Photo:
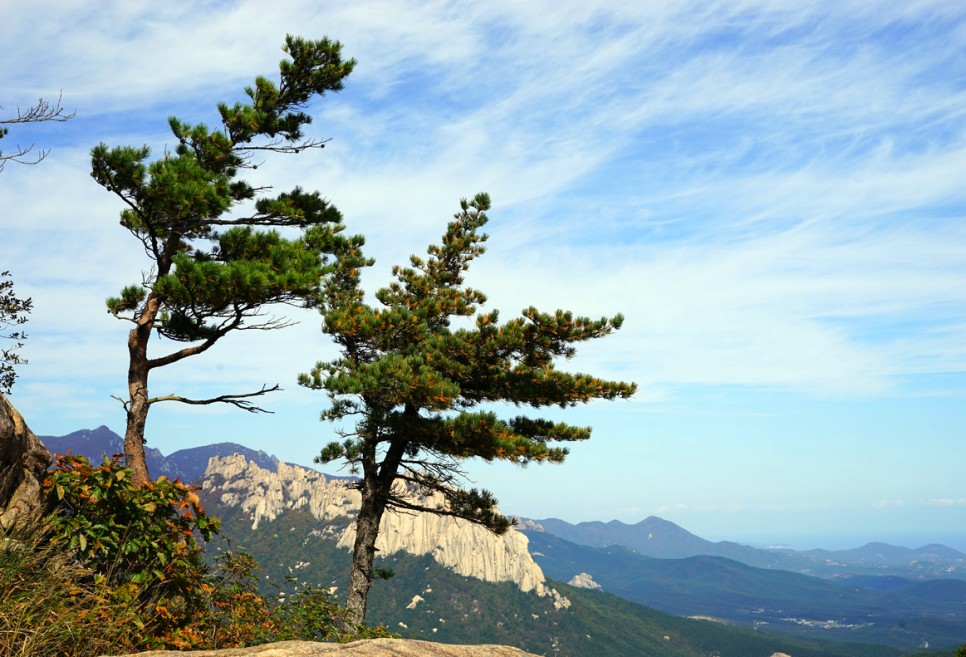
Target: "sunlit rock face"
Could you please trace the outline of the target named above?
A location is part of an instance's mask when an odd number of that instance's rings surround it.
[[[382,554],[404,552],[419,556],[429,554],[440,564],[461,575],[491,582],[513,582],[524,592],[533,591],[542,596],[552,595],[558,608],[569,606],[569,601],[547,586],[542,571],[529,554],[527,537],[512,528],[501,537],[469,521],[427,513],[397,512],[389,510],[383,517],[376,546]],[[209,462],[202,486],[226,506],[239,507],[248,514],[254,530],[264,522],[274,520],[288,510],[305,509],[322,524],[337,518],[355,518],[361,503],[361,494],[343,479],[330,479],[317,471],[279,462],[276,472],[261,468],[238,454],[227,457],[213,457]],[[417,505],[441,508],[445,500],[438,494],[426,496],[410,489],[408,495]],[[341,548],[351,548],[355,539],[355,526],[350,524],[333,536]],[[402,492],[406,490],[399,481]]]
[[[602,590],[602,587],[595,581],[591,575],[585,572],[581,572],[574,576],[568,583],[568,585],[580,588],[584,588],[594,590]]]
[[[351,490],[344,480],[327,480],[325,475],[314,470],[279,462],[276,473],[261,467],[239,454],[225,457],[212,457],[209,461],[202,484],[203,489],[217,494],[220,502],[226,506],[239,507],[252,519],[252,528],[257,529],[262,522],[274,520],[285,511],[304,508],[316,519],[323,521],[355,515],[359,507],[360,496],[358,492]]]
[[[50,453],[29,428],[19,413],[6,398],[0,393],[0,530],[18,527],[30,527],[36,525],[44,511],[44,502],[41,490],[41,485],[50,461]]]

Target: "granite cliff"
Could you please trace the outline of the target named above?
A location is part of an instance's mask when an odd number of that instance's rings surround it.
[[[404,552],[417,556],[430,555],[439,564],[461,575],[489,582],[512,582],[525,592],[533,591],[540,596],[551,596],[559,609],[569,606],[569,601],[547,585],[543,572],[530,555],[527,536],[513,529],[500,536],[465,520],[425,513],[387,511],[383,518],[376,547],[383,555]],[[353,519],[360,505],[361,497],[348,480],[329,478],[315,470],[278,462],[274,471],[264,468],[240,455],[211,457],[202,484],[206,492],[224,506],[240,508],[256,529],[264,523],[273,521],[287,511],[301,509],[309,512],[319,523],[318,533],[331,535],[340,547],[350,549],[355,537],[354,525],[331,522],[340,519]],[[442,504],[442,496],[425,496],[414,490],[408,492],[419,505],[438,506]]]

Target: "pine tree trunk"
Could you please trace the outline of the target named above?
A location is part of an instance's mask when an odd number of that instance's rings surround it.
[[[142,486],[150,481],[150,477],[146,463],[144,443],[145,428],[149,405],[147,401],[147,371],[140,373],[141,368],[135,368],[133,362],[129,372],[129,400],[124,441],[124,456],[126,465],[131,469],[133,484]]]
[[[145,428],[150,404],[148,400],[148,380],[149,368],[147,356],[147,347],[157,310],[157,302],[151,297],[145,305],[142,315],[136,327],[130,331],[128,341],[129,358],[128,387],[129,395],[124,443],[124,454],[126,465],[132,470],[132,482],[142,487],[150,481],[145,455]]]
[[[370,481],[369,485],[364,485],[362,492],[362,502],[356,524],[356,532],[346,605],[351,615],[350,620],[357,625],[365,621],[368,596],[372,581],[375,546],[381,520],[385,507],[385,502],[380,502],[375,486]]]

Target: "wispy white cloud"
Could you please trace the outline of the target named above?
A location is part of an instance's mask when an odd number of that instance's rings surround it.
[[[930,499],[929,503],[936,506],[947,507],[959,507],[966,506],[966,498],[944,498],[931,500]]]
[[[949,61],[955,46],[912,47],[876,34],[908,25],[924,30],[963,17],[941,4],[921,3],[900,12],[828,5],[788,8],[756,3],[697,4],[633,9],[581,4],[564,13],[512,3],[465,11],[446,3],[382,4],[378,10],[338,2],[325,9],[284,1],[269,20],[250,2],[162,8],[117,3],[98,13],[82,3],[55,4],[70,32],[21,6],[17,20],[45,37],[16,51],[39,67],[10,66],[11,74],[46,82],[59,70],[76,85],[75,98],[108,99],[101,112],[131,105],[148,110],[164,98],[173,110],[203,93],[218,96],[276,61],[279,33],[298,24],[304,34],[321,28],[346,42],[348,54],[359,56],[358,89],[319,110],[336,142],[306,170],[302,161],[282,163],[273,171],[283,180],[316,179],[371,241],[382,270],[435,237],[456,196],[487,188],[495,194],[494,228],[520,232],[494,245],[530,251],[524,258],[508,251],[489,255],[492,265],[480,264],[501,306],[520,307],[517,279],[555,305],[561,287],[589,313],[627,309],[629,339],[613,347],[637,354],[645,382],[781,385],[863,393],[887,388],[889,376],[936,369],[917,348],[957,370],[964,363],[946,358],[949,343],[918,331],[886,345],[871,343],[838,319],[915,316],[963,301],[959,219],[964,194],[958,172],[966,165],[962,93],[946,86],[934,68]],[[84,212],[68,218],[53,195],[28,195],[42,204],[15,213],[14,226],[40,214],[63,230],[95,235],[114,253],[132,252],[101,228],[111,200],[89,186],[79,157],[60,169],[23,179],[29,190],[57,176],[59,190],[83,199]],[[601,183],[583,195],[579,212],[567,212],[568,189]],[[627,242],[586,251],[598,228]],[[95,259],[83,269],[103,281]],[[616,173],[630,188],[606,183]],[[628,155],[631,172],[614,169]],[[37,251],[28,234],[17,243]],[[615,198],[625,217],[608,210]],[[912,146],[907,130],[924,140]]]
[[[625,326],[617,335],[587,347],[570,367],[640,382],[637,405],[680,405],[700,388],[788,392],[810,398],[894,398],[927,391],[958,395],[966,372],[966,198],[966,91],[962,88],[966,9],[942,0],[901,3],[641,2],[316,2],[278,0],[269,15],[256,0],[161,5],[46,1],[4,8],[1,105],[8,107],[64,91],[64,106],[79,111],[76,120],[30,133],[54,150],[41,168],[8,168],[0,177],[3,206],[0,268],[13,269],[18,289],[36,300],[18,402],[38,411],[67,396],[88,410],[108,408],[124,379],[124,325],[103,312],[103,299],[137,279],[146,265],[138,246],[116,223],[119,205],[88,178],[87,151],[94,143],[166,145],[166,117],[213,121],[215,101],[233,101],[256,74],[272,74],[284,33],[338,38],[359,64],[345,91],[312,106],[314,136],[333,139],[323,151],[267,161],[257,181],[277,186],[317,188],[343,210],[351,231],[364,233],[377,264],[366,281],[384,285],[391,267],[438,238],[459,197],[486,189],[494,198],[488,251],[468,277],[508,317],[529,304],[595,316],[625,313]],[[303,324],[275,335],[239,336],[206,355],[208,366],[187,365],[157,378],[157,386],[198,390],[276,382],[290,389],[277,405],[317,404],[291,381],[330,350],[312,313],[293,313]],[[245,431],[243,421],[224,417],[225,431]]]

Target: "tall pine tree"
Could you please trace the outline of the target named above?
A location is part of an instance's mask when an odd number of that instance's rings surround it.
[[[594,399],[628,398],[635,392],[636,384],[601,380],[590,375],[558,371],[557,360],[575,355],[575,343],[605,336],[621,326],[622,316],[592,320],[563,311],[547,314],[530,307],[519,317],[501,325],[496,311],[476,314],[475,321],[463,320],[467,327],[453,328],[453,319],[472,317],[487,298],[479,291],[463,286],[463,274],[472,260],[483,253],[486,235],[479,232],[491,202],[485,193],[464,201],[439,244],[428,247],[428,258],[411,257],[411,267],[394,267],[395,282],[377,292],[378,308],[366,303],[360,284],[360,270],[373,262],[362,255],[362,237],[340,237],[332,275],[327,279],[320,304],[324,330],[342,348],[338,359],[317,364],[313,371],[299,380],[303,385],[327,391],[330,403],[322,418],[340,423],[341,442],[331,442],[316,460],[324,463],[343,458],[360,475],[361,507],[357,521],[347,605],[359,623],[364,620],[373,573],[373,558],[381,519],[386,508],[427,511],[467,519],[502,534],[512,523],[495,509],[495,498],[487,491],[461,490],[460,460],[473,457],[508,460],[523,465],[533,462],[562,462],[569,450],[549,444],[589,439],[591,429],[522,416],[504,420],[480,406],[500,402],[537,407],[568,407]],[[446,504],[427,508],[418,505],[397,486],[398,479],[417,491],[441,493]],[[355,424],[347,429],[339,422],[347,419]]]
[[[177,143],[174,152],[148,163],[149,148],[96,146],[92,152],[92,178],[123,201],[120,223],[139,240],[152,265],[139,283],[124,288],[118,297],[107,299],[108,312],[133,324],[128,337],[128,399],[122,400],[127,417],[124,445],[125,460],[138,484],[150,480],[144,458],[145,424],[152,404],[170,400],[191,404],[229,403],[249,411],[261,411],[250,399],[279,387],[203,399],[189,399],[178,395],[148,396],[149,372],[205,352],[228,333],[238,330],[282,328],[287,322],[264,316],[263,306],[278,303],[303,303],[317,296],[325,269],[323,257],[341,227],[341,214],[318,194],[297,188],[273,197],[239,177],[241,171],[257,166],[252,159],[256,154],[291,153],[325,146],[322,141],[304,139],[302,130],[312,119],[303,111],[313,97],[340,90],[355,61],[341,59],[341,44],[327,39],[313,41],[287,36],[277,84],[261,76],[245,91],[249,102],[217,105],[222,125],[216,129],[171,118],[169,124]],[[152,332],[185,346],[153,358],[147,353]],[[275,228],[296,227],[303,230],[297,239],[285,239]],[[229,212],[244,202],[254,209],[248,216],[229,216]]]

